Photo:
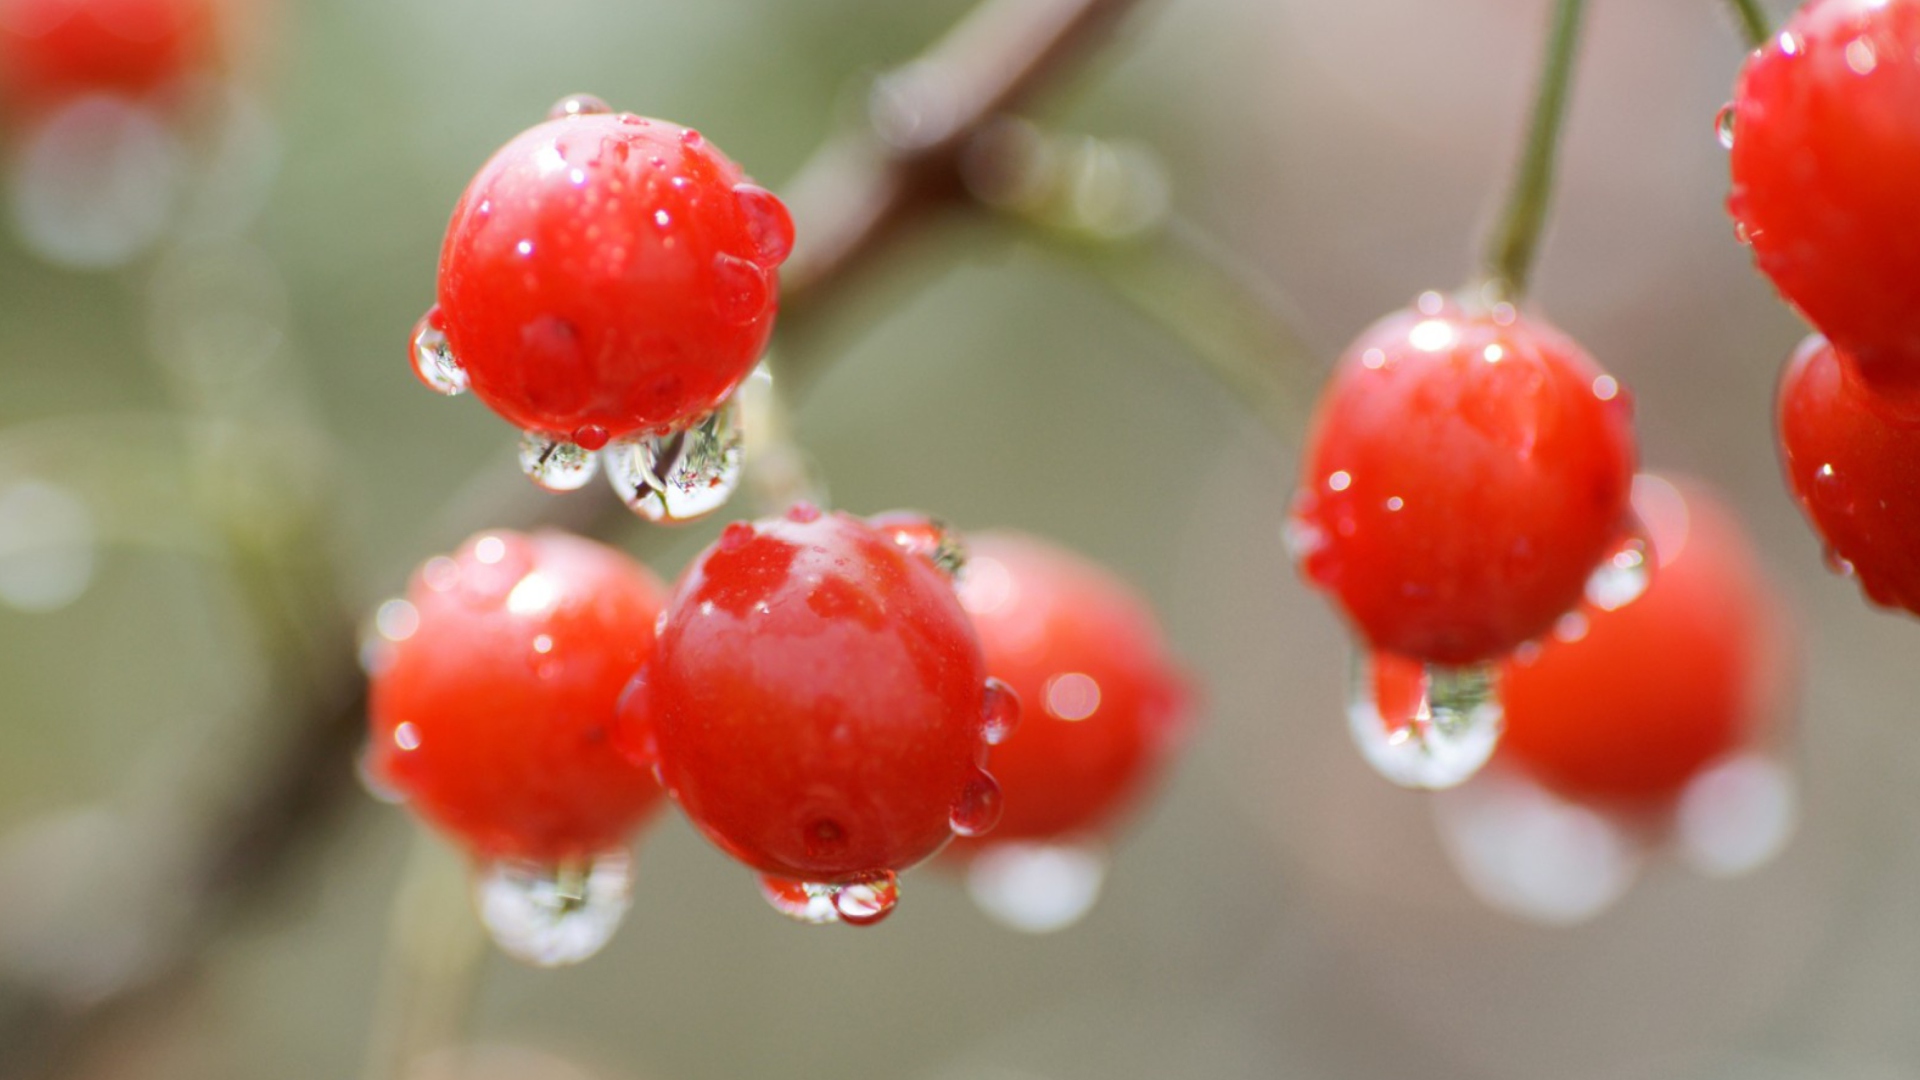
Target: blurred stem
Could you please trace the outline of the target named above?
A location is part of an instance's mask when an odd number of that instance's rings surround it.
[[[1239,261],[1189,223],[1174,217],[1143,239],[1105,243],[1085,241],[1039,225],[1026,232],[1053,254],[1092,274],[1114,294],[1186,345],[1205,370],[1249,410],[1268,432],[1286,443],[1298,438],[1312,394],[1296,377],[1315,368],[1312,351],[1303,343],[1277,290],[1251,267]]]
[[[364,1080],[452,1080],[459,1070],[452,1062],[444,1075],[419,1072],[421,1058],[430,1052],[457,1047],[463,1040],[489,952],[469,899],[468,869],[461,857],[422,828],[416,828],[407,864],[393,903]]]
[[[1770,34],[1770,20],[1757,0],[1727,0],[1730,11],[1750,48],[1758,49],[1764,45]]]
[[[1487,299],[1517,302],[1525,293],[1551,199],[1557,157],[1585,0],[1557,0],[1525,141],[1503,208],[1486,248]]]

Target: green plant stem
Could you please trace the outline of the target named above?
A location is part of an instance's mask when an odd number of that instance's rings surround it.
[[[1764,45],[1771,32],[1769,19],[1757,0],[1727,0],[1729,8],[1749,47],[1757,49]]]
[[[1505,202],[1486,249],[1486,283],[1492,300],[1518,301],[1525,293],[1551,199],[1555,169],[1585,0],[1557,0],[1524,146]]]
[[[458,1052],[489,953],[484,935],[468,903],[468,876],[463,860],[445,844],[417,827],[401,882],[394,898],[364,1080],[437,1079],[443,1070],[451,1080],[454,1068],[423,1073],[422,1058],[435,1051]]]

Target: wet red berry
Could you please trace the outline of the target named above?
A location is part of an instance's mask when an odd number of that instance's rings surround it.
[[[681,426],[714,409],[751,370],[767,342],[778,301],[775,270],[792,246],[792,225],[782,204],[697,133],[668,122],[608,112],[594,99],[576,98],[554,118],[515,137],[480,169],[456,207],[442,248],[437,319],[452,357],[479,398],[517,427],[570,440],[587,431],[596,441]]]
[[[107,92],[138,97],[161,90],[212,62],[216,49],[216,24],[210,0],[0,0],[0,100],[10,110],[30,110],[86,93]]]
[[[1920,459],[1920,418],[1877,397],[1859,378],[1848,358],[1816,334],[1801,345],[1785,369],[1779,389],[1778,420],[1784,471],[1801,508],[1824,541],[1830,566],[1854,576],[1872,602],[1920,614]]]
[[[650,654],[664,588],[647,569],[610,548],[552,531],[529,536],[499,531],[477,535],[451,557],[430,559],[416,574],[404,599],[383,607],[371,654],[371,774],[406,796],[411,807],[484,858],[519,858],[548,865],[593,856],[618,845],[659,802],[661,792],[653,778],[618,751],[611,738],[618,702],[631,677]]]
[[[980,843],[1096,836],[1112,827],[1169,765],[1190,720],[1190,691],[1149,607],[1127,585],[1097,565],[1043,541],[1013,532],[970,535],[959,595],[979,633],[989,672],[1013,688],[1023,705],[1021,725],[989,753],[988,767],[1001,785],[1006,810],[992,834]]]
[[[987,673],[976,637],[946,574],[859,518],[805,508],[784,518],[736,524],[690,565],[672,594],[654,657],[628,695],[624,736],[639,758],[653,761],[663,783],[705,835],[737,859],[767,874],[819,885],[877,884],[878,895],[891,893],[889,872],[912,866],[937,851],[994,785],[983,771]],[[855,907],[858,896],[843,889],[836,901],[848,922],[878,917]]]
[[[1507,306],[1472,313],[1429,292],[1416,309],[1394,313],[1365,331],[1340,360],[1320,398],[1307,444],[1287,538],[1306,575],[1335,598],[1372,647],[1437,665],[1486,662],[1543,633],[1578,600],[1591,571],[1631,533],[1629,490],[1636,457],[1626,393],[1574,343],[1540,319],[1517,315]]]
[[[1823,333],[1857,359],[1869,376],[1920,382],[1920,199],[1914,198],[1914,178],[1920,175],[1920,3],[1913,0],[1813,0],[1801,8],[1774,38],[1750,57],[1739,79],[1730,115],[1732,188],[1727,205],[1762,271]]]
[[[1496,760],[1520,769],[1563,797],[1639,811],[1670,807],[1693,778],[1718,760],[1754,746],[1788,690],[1788,638],[1783,611],[1737,518],[1726,506],[1699,487],[1643,476],[1635,484],[1634,505],[1648,530],[1658,568],[1643,596],[1616,610],[1588,609],[1567,615],[1531,659],[1509,662],[1504,686],[1506,728]]]

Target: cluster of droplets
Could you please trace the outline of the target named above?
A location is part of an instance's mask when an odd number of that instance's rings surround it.
[[[878,923],[893,911],[899,900],[898,875],[893,871],[878,871],[838,884],[804,882],[770,875],[761,875],[759,880],[762,897],[779,913],[805,925],[826,925],[838,923],[855,926],[866,926]]]

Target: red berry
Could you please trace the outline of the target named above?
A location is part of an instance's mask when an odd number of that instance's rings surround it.
[[[1644,595],[1616,611],[1593,609],[1567,615],[1530,661],[1509,662],[1504,687],[1506,726],[1498,757],[1566,798],[1630,809],[1669,809],[1691,780],[1714,762],[1753,746],[1782,695],[1788,657],[1785,615],[1738,520],[1722,502],[1692,484],[1677,487],[1656,477],[1642,477],[1635,484],[1634,505],[1650,534],[1658,569]]]
[[[1287,534],[1306,576],[1335,597],[1372,647],[1436,665],[1466,665],[1493,660],[1542,633],[1578,601],[1589,575],[1634,529],[1627,500],[1636,457],[1626,394],[1576,344],[1542,321],[1516,314],[1506,306],[1472,313],[1429,292],[1415,309],[1392,314],[1363,333],[1340,360],[1317,406]]]
[[[792,225],[782,204],[696,132],[659,120],[610,113],[595,99],[564,101],[555,118],[518,135],[482,166],[455,208],[440,258],[437,319],[450,353],[480,400],[521,429],[581,443],[682,427],[716,408],[755,365],[767,341],[777,304],[776,268],[792,247]]]
[[[969,558],[961,577],[960,597],[980,635],[989,671],[1016,691],[1026,713],[1019,728],[989,753],[988,766],[1002,787],[1006,810],[993,834],[977,844],[1096,836],[1111,828],[1165,769],[1189,725],[1190,693],[1186,678],[1173,659],[1150,608],[1123,581],[1083,558],[1030,536],[988,533],[968,537]]]
[[[658,784],[617,750],[611,738],[619,700],[628,682],[650,653],[664,588],[645,567],[604,546],[564,534],[487,532],[472,539],[453,556],[430,559],[416,574],[404,599],[382,611],[384,639],[377,642],[371,665],[371,772],[408,797],[411,806],[484,859],[511,858],[552,865],[596,855],[620,844],[660,800]]]
[[[139,97],[161,90],[211,62],[216,51],[216,24],[210,0],[0,0],[0,94],[10,109],[34,109],[85,93],[104,91]]]
[[[874,921],[873,905],[891,905],[891,874],[926,859],[948,841],[969,807],[992,797],[993,780],[983,772],[987,673],[977,640],[947,576],[861,519],[805,507],[783,519],[734,524],[685,571],[669,602],[655,655],[629,693],[624,737],[703,832],[730,855],[764,873],[821,886],[842,886],[835,900],[846,921]],[[804,911],[807,894],[788,882],[769,892],[783,910]]]
[[[1915,482],[1915,462],[1920,460],[1920,419],[1880,398],[1861,381],[1850,359],[1816,334],[1803,343],[1788,364],[1779,387],[1778,419],[1784,471],[1800,506],[1825,543],[1830,566],[1857,578],[1867,597],[1875,603],[1920,614],[1920,489]]]
[[[1920,175],[1920,3],[1915,0],[1810,0],[1767,45],[1753,53],[1742,72],[1731,108],[1731,192],[1727,204],[1760,269],[1820,330],[1859,361],[1870,376],[1920,381],[1920,199],[1914,198],[1914,178]]]

